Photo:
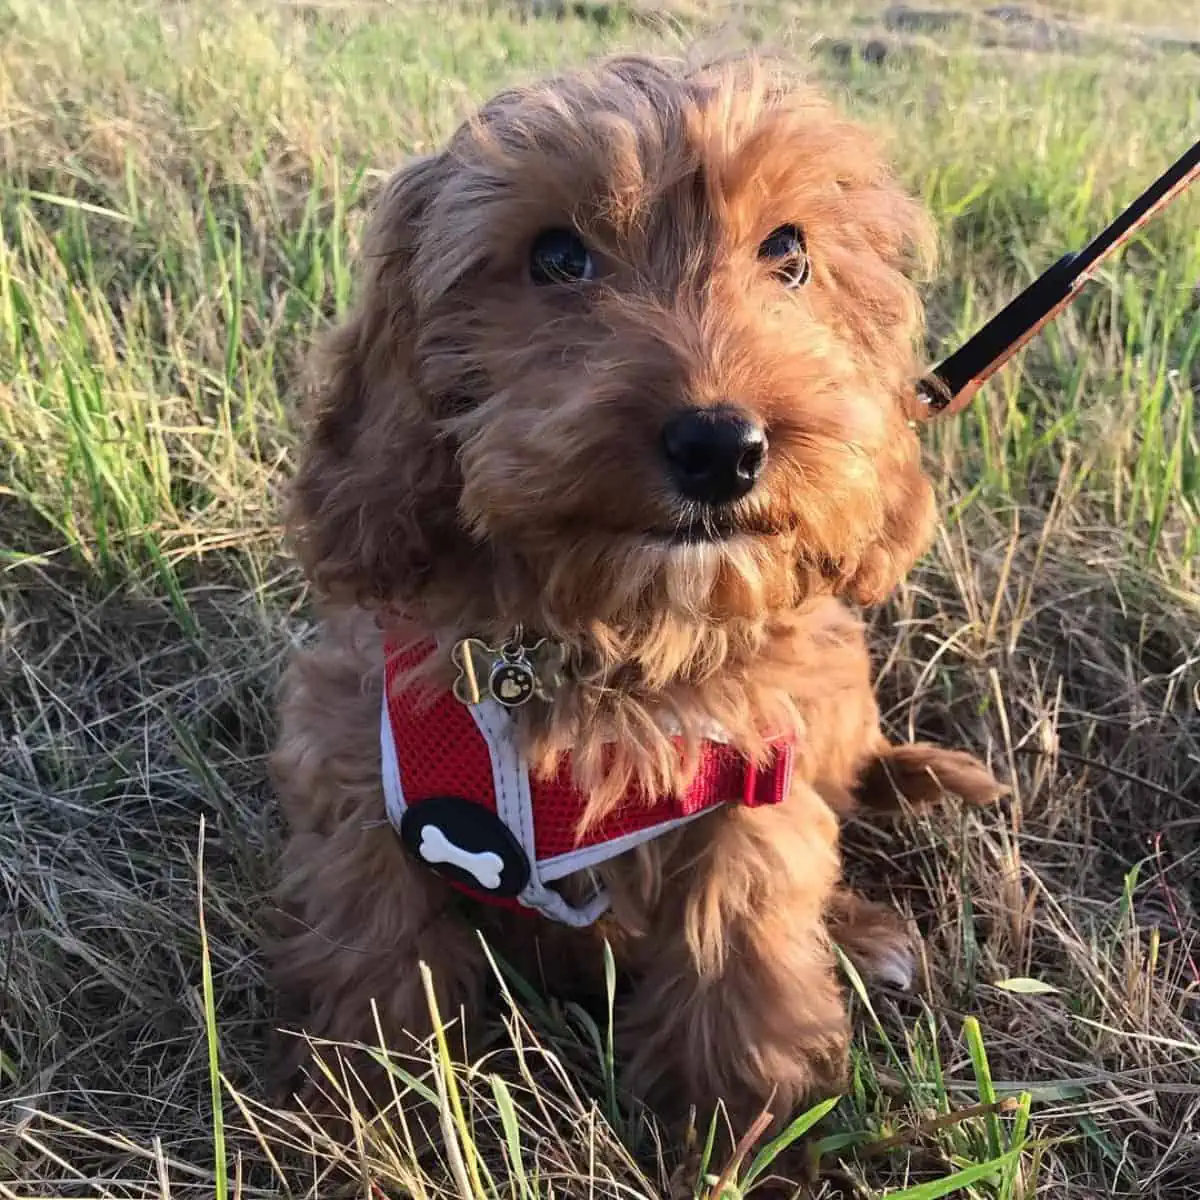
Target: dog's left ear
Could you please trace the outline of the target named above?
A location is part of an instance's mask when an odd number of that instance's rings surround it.
[[[327,339],[318,360],[319,390],[292,491],[289,521],[296,551],[311,581],[325,598],[370,606],[399,602],[416,595],[426,585],[434,560],[447,558],[458,538],[455,509],[457,486],[453,448],[438,436],[418,394],[414,379],[414,348],[422,319],[412,277],[428,208],[449,171],[443,155],[416,160],[393,178],[378,204],[364,245],[364,276],[355,310]]]

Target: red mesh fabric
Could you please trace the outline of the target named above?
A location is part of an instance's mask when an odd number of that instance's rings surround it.
[[[397,676],[413,669],[436,648],[432,643],[402,652],[385,642],[385,684],[389,719],[399,767],[405,803],[410,806],[436,796],[457,796],[475,801],[494,813],[496,809],[495,788],[489,750],[467,707],[458,702],[450,691],[433,694],[420,687],[401,689],[396,686]],[[533,913],[513,898],[493,896],[451,880],[450,885],[463,894],[498,906],[525,913]]]
[[[447,691],[434,695],[422,688],[397,689],[397,676],[416,667],[431,650],[427,645],[399,654],[387,646],[385,674],[389,713],[406,803],[410,805],[435,796],[459,796],[477,802],[494,813],[496,808],[493,772],[487,744],[479,732],[468,708]]]
[[[532,788],[537,853],[539,861],[582,847],[593,846],[682,817],[691,816],[722,803],[741,803],[750,807],[781,802],[785,797],[791,758],[790,747],[778,746],[772,763],[761,772],[733,748],[714,742],[707,742],[702,746],[699,765],[687,790],[679,796],[667,795],[649,799],[638,787],[631,787],[626,797],[610,816],[580,836],[577,827],[586,802],[571,781],[569,759],[562,762],[554,779],[533,779]]]
[[[639,789],[633,788],[615,812],[581,838],[577,829],[587,801],[571,782],[569,759],[562,762],[554,779],[531,779],[537,859],[542,861],[584,846],[593,846],[725,803],[740,803],[751,807],[782,802],[785,797],[791,765],[791,746],[779,745],[770,766],[759,771],[733,748],[714,742],[703,744],[699,767],[687,790],[680,796],[661,796],[649,801]],[[427,645],[401,654],[386,645],[388,708],[406,803],[412,805],[435,796],[452,795],[474,800],[493,812],[497,811],[492,767],[487,745],[468,708],[447,691],[431,697],[418,689],[396,689],[395,681],[400,672],[414,668],[434,647]]]

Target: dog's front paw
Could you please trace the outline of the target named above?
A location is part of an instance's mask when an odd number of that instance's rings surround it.
[[[845,891],[836,894],[829,906],[826,919],[829,935],[850,960],[865,982],[881,984],[904,991],[912,990],[918,975],[918,962],[913,940],[903,918],[892,909]]]
[[[917,960],[910,941],[905,933],[892,938],[886,938],[866,949],[865,957],[860,957],[856,964],[865,978],[903,991],[911,991],[917,979]]]

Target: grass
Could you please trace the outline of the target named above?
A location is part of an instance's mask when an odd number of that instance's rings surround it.
[[[829,1195],[1193,1196],[1200,1173],[1200,871],[1200,579],[1198,197],[1177,202],[958,420],[930,432],[928,451],[947,517],[938,545],[874,625],[883,701],[896,736],[932,735],[991,754],[1015,783],[1005,807],[847,831],[850,871],[874,894],[893,897],[925,935],[924,983],[918,997],[866,993],[847,972],[858,1027],[850,1090],[808,1130],[804,1149],[745,1144],[741,1162],[715,1158],[707,1126],[686,1146],[668,1145],[618,1082],[605,1015],[564,1008],[509,978],[492,1054],[465,1068],[450,1055],[455,1013],[421,1061],[394,1064],[398,1112],[334,1145],[301,1116],[270,1110],[260,1089],[272,1009],[254,946],[278,833],[261,760],[272,733],[271,688],[288,646],[308,629],[305,591],[281,547],[276,502],[290,462],[307,344],[347,304],[364,210],[380,181],[406,154],[431,145],[495,86],[612,47],[755,41],[812,49],[814,72],[888,139],[910,185],[929,201],[944,232],[945,267],[930,292],[931,356],[950,346],[1037,271],[1082,242],[1183,149],[1200,125],[1195,53],[1166,27],[1195,30],[1195,4],[1065,4],[1073,39],[1030,46],[1025,25],[985,18],[944,30],[888,30],[882,6],[808,3],[730,6],[583,4],[557,19],[513,0],[421,4],[0,0],[0,982],[0,1196],[330,1196],[329,1163],[348,1165],[370,1195],[734,1197],[778,1171]],[[409,1100],[429,1099],[442,1152],[422,1159]],[[882,68],[858,53],[874,37],[886,47]],[[343,1087],[332,1047],[329,1088]]]

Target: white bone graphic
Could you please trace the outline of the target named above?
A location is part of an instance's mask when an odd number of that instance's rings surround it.
[[[422,827],[419,854],[424,861],[431,864],[449,864],[473,876],[481,888],[494,891],[500,887],[504,862],[500,855],[490,851],[478,852],[466,851],[449,840],[439,827],[432,825]]]

